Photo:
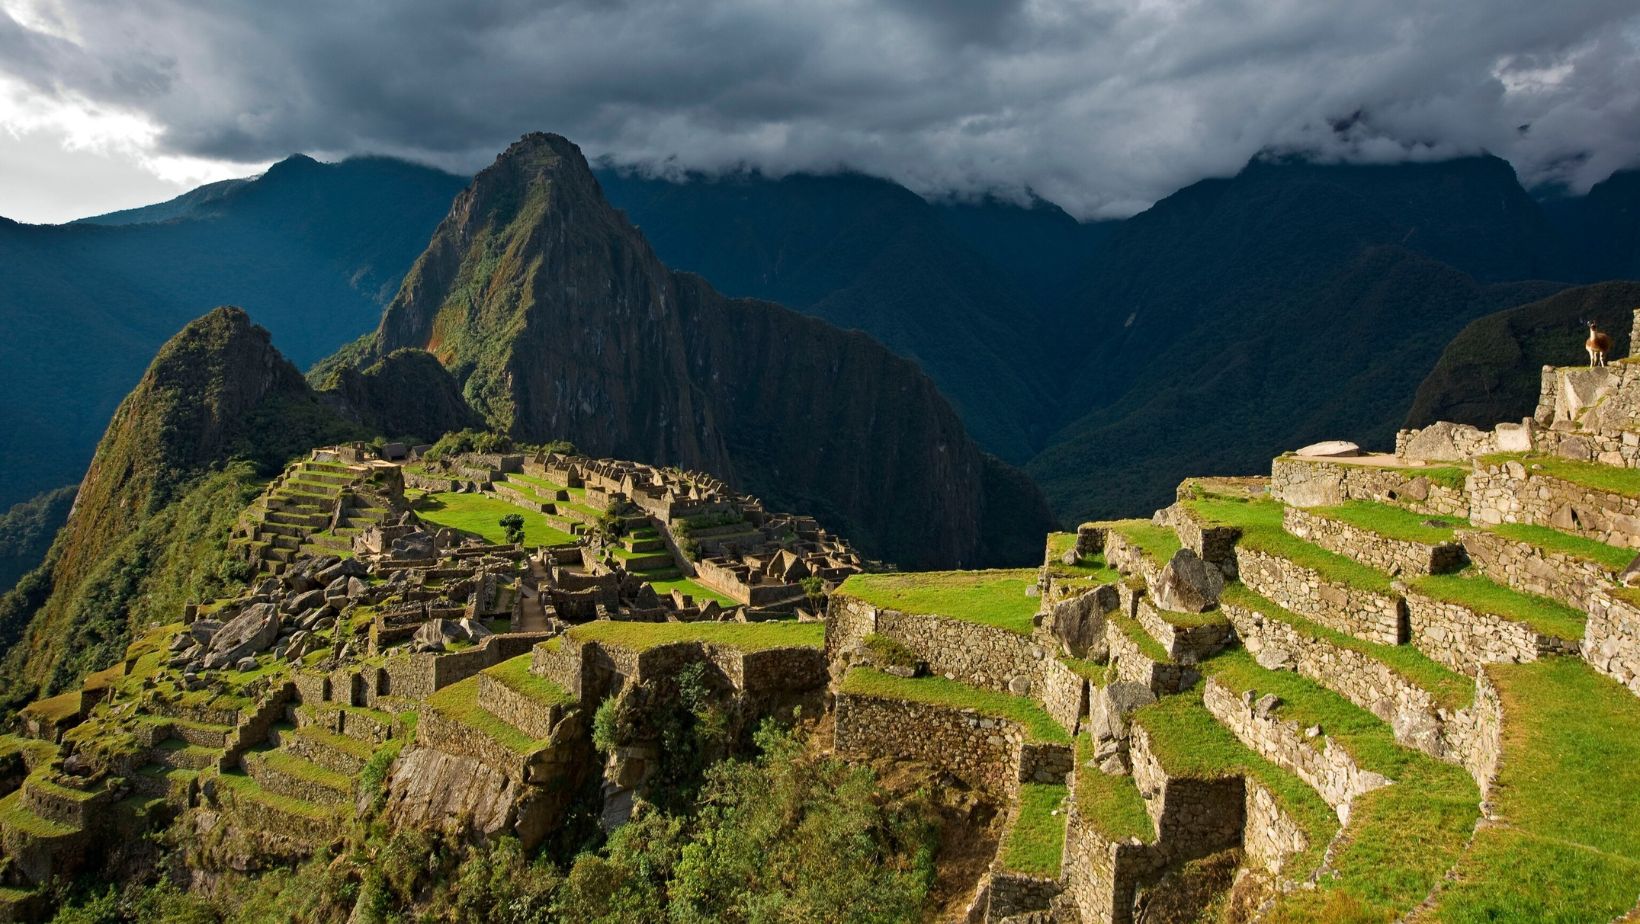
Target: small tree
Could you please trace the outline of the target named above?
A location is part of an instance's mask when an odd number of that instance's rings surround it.
[[[525,536],[524,529],[524,519],[521,514],[506,514],[500,518],[499,524],[506,532],[507,541],[512,544],[521,545],[524,541]]]
[[[810,575],[801,579],[799,583],[811,605],[814,609],[819,610],[826,595],[824,581],[819,575]]]

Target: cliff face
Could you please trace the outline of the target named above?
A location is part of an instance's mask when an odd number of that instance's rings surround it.
[[[710,471],[778,505],[812,512],[874,554],[910,567],[974,565],[1010,543],[1006,536],[986,536],[998,522],[1012,531],[1039,533],[1052,523],[1039,492],[1009,492],[1008,510],[987,509],[987,461],[926,375],[861,333],[845,332],[769,303],[724,298],[697,277],[667,270],[635,228],[607,203],[579,150],[562,137],[536,134],[511,146],[461,194],[355,362],[364,365],[405,347],[431,351],[461,381],[467,401],[493,425],[525,440],[568,439],[590,454],[644,459]]]

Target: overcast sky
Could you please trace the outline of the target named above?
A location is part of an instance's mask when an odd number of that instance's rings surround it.
[[[1560,182],[1580,191],[1623,166],[1640,166],[1640,4],[1632,0],[1048,0],[593,0],[561,2],[514,0],[0,0],[0,216],[52,222],[159,200],[205,181],[253,173],[295,151],[330,160],[357,153],[393,154],[472,173],[527,130],[560,131],[589,153],[660,170],[759,168],[772,173],[848,167],[892,178],[926,194],[1034,191],[1082,217],[1128,215],[1197,178],[1231,174],[1260,150],[1300,150],[1331,158],[1385,161],[1491,151],[1510,160],[1528,183]]]

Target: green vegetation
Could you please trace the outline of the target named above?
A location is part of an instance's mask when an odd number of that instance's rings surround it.
[[[1504,524],[1490,527],[1490,531],[1509,539],[1530,544],[1551,552],[1555,552],[1596,563],[1613,572],[1620,572],[1640,554],[1636,550],[1611,546],[1595,540],[1562,532],[1548,527],[1524,524]]]
[[[1241,546],[1279,557],[1316,572],[1324,578],[1364,591],[1387,594],[1392,592],[1390,576],[1344,556],[1333,553],[1287,533],[1282,526],[1282,506],[1273,500],[1263,499],[1240,500],[1219,496],[1213,496],[1185,502],[1189,507],[1212,524],[1239,526],[1242,530]]]
[[[498,520],[498,524],[504,531],[506,540],[509,544],[522,545],[525,540],[525,523],[522,514],[514,512],[503,516]]]
[[[1065,809],[1067,788],[1064,784],[1020,783],[1017,812],[1000,849],[1002,864],[1009,870],[1039,877],[1054,878],[1058,876],[1062,862],[1067,819]]]
[[[1464,489],[1467,478],[1471,473],[1470,469],[1457,466],[1436,466],[1418,470],[1417,474],[1428,479],[1432,483],[1452,491],[1460,492]]]
[[[1134,618],[1120,612],[1109,613],[1107,618],[1120,629],[1125,637],[1136,646],[1144,657],[1158,664],[1169,664],[1173,661],[1163,646],[1145,630],[1143,626]]]
[[[1451,710],[1466,708],[1473,701],[1474,681],[1434,661],[1411,645],[1388,645],[1366,641],[1319,624],[1298,615],[1257,594],[1238,582],[1231,582],[1220,595],[1223,603],[1250,609],[1276,621],[1292,626],[1302,635],[1323,640],[1333,645],[1365,655],[1379,662],[1412,684],[1430,693],[1438,705]]]
[[[669,579],[647,581],[657,594],[664,596],[669,594],[674,590],[678,590],[689,596],[698,604],[703,604],[709,601],[715,601],[724,608],[731,608],[741,604],[732,598],[712,590],[691,579],[678,577]]]
[[[862,640],[864,646],[877,664],[905,668],[915,668],[921,661],[917,654],[895,639],[874,632],[869,634]]]
[[[1640,498],[1640,470],[1561,458],[1557,456],[1514,454],[1499,454],[1483,457],[1480,461],[1485,464],[1499,464],[1509,461],[1518,461],[1527,467],[1529,473],[1544,475],[1591,489],[1620,495],[1631,498]]]
[[[1150,844],[1155,840],[1156,832],[1144,802],[1131,775],[1112,775],[1101,772],[1093,764],[1093,746],[1091,736],[1085,732],[1076,738],[1076,785],[1074,795],[1079,816],[1102,835],[1112,841],[1123,842],[1131,838]]]
[[[1456,866],[1454,881],[1440,891],[1432,919],[1447,922],[1612,920],[1627,913],[1635,903],[1635,883],[1640,881],[1640,801],[1633,797],[1640,783],[1640,699],[1577,659],[1552,658],[1522,665],[1494,665],[1487,668],[1502,697],[1505,719],[1502,762],[1489,801],[1502,823],[1477,831],[1473,845]]]
[[[795,620],[775,620],[755,623],[707,622],[684,623],[676,622],[653,623],[629,621],[597,620],[572,627],[568,632],[569,637],[582,642],[598,642],[640,651],[663,645],[685,642],[701,642],[748,652],[787,647],[805,647],[818,649],[824,647],[824,624],[819,622],[799,622]]]
[[[0,513],[0,595],[9,591],[21,577],[41,564],[57,531],[66,521],[77,487],[70,485],[46,492]]]
[[[1308,508],[1308,513],[1335,520],[1396,540],[1436,545],[1455,541],[1455,529],[1466,524],[1463,519],[1416,513],[1396,506],[1366,501],[1351,501],[1342,505],[1330,507]]]
[[[0,829],[17,830],[34,837],[45,838],[61,837],[74,833],[77,829],[44,818],[31,811],[23,804],[21,789],[0,799]]]
[[[290,753],[278,750],[252,751],[256,759],[269,768],[287,776],[303,780],[326,788],[348,793],[352,792],[353,782],[351,777],[326,768]]]
[[[1024,635],[1030,634],[1039,601],[1026,595],[1027,588],[1036,584],[1037,572],[1034,568],[1012,570],[861,574],[852,575],[839,587],[838,594],[855,598],[877,607],[896,609],[911,614],[934,615],[1001,628]]]
[[[1062,560],[1063,556],[1075,547],[1077,537],[1075,533],[1060,532],[1048,535],[1046,568],[1050,574],[1061,581],[1083,582],[1089,584],[1117,583],[1121,580],[1121,574],[1106,564],[1101,555],[1079,556],[1075,564],[1065,564]]]
[[[957,709],[967,709],[1013,722],[1021,726],[1030,740],[1069,744],[1071,740],[1067,732],[1030,698],[972,687],[940,677],[901,678],[866,668],[855,668],[848,673],[838,690],[847,694],[923,703]]]
[[[1414,589],[1433,598],[1527,625],[1535,631],[1559,638],[1577,640],[1583,638],[1587,615],[1556,601],[1514,591],[1467,569],[1459,574],[1423,576],[1413,583]]]
[[[439,690],[427,699],[427,704],[444,718],[470,726],[520,755],[528,755],[545,748],[548,742],[533,740],[513,726],[504,722],[483,708],[478,701],[478,677],[475,675]]]
[[[1156,525],[1147,520],[1124,520],[1108,524],[1111,530],[1124,538],[1144,552],[1146,556],[1159,565],[1166,564],[1181,547],[1175,531],[1168,527]]]
[[[1134,713],[1133,722],[1147,733],[1153,753],[1169,775],[1208,778],[1245,775],[1259,782],[1306,834],[1309,848],[1291,861],[1293,870],[1310,870],[1316,866],[1338,826],[1335,813],[1317,793],[1298,778],[1246,748],[1208,713],[1201,701],[1202,689],[1200,684],[1193,690],[1167,697]]]
[[[524,531],[536,545],[559,545],[576,542],[573,536],[551,526],[541,512],[526,510],[490,494],[449,492],[425,494],[415,503],[414,510],[424,521],[474,535],[494,544],[508,543],[508,531],[500,524],[503,517],[518,516]]]
[[[555,705],[567,705],[574,702],[573,697],[560,686],[544,677],[531,672],[530,667],[532,656],[526,653],[486,669],[483,673],[514,691],[545,707]]]
[[[1329,870],[1312,893],[1295,893],[1284,900],[1289,910],[1316,909],[1336,900],[1329,892],[1343,892],[1348,904],[1372,910],[1370,917],[1386,919],[1403,914],[1423,900],[1462,853],[1478,814],[1479,791],[1465,770],[1396,743],[1391,729],[1372,714],[1296,673],[1262,669],[1244,649],[1222,653],[1206,663],[1207,673],[1237,694],[1250,690],[1279,696],[1278,716],[1304,727],[1317,726],[1338,746],[1343,747],[1363,769],[1383,774],[1396,782],[1355,799],[1345,844],[1332,855]]]

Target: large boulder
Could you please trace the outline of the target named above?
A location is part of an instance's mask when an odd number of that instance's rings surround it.
[[[248,656],[255,655],[270,646],[278,636],[281,622],[277,609],[270,603],[258,603],[247,608],[214,634],[204,660],[206,669],[217,669],[235,663]]]
[[[1431,462],[1453,462],[1467,460],[1478,446],[1485,444],[1485,435],[1472,426],[1441,421],[1420,430],[1407,441],[1401,455],[1408,460]]]
[[[1112,585],[1102,585],[1085,593],[1062,600],[1047,607],[1041,618],[1041,624],[1056,638],[1067,653],[1078,658],[1101,658],[1104,654],[1104,630],[1107,614],[1117,607],[1118,602],[1116,590]]]
[[[1294,454],[1301,457],[1318,458],[1331,458],[1354,457],[1361,455],[1360,447],[1356,443],[1340,440],[1332,440],[1311,444],[1296,450]]]
[[[1153,590],[1157,606],[1171,611],[1199,613],[1212,609],[1217,603],[1225,583],[1224,575],[1218,568],[1205,562],[1191,549],[1180,548],[1163,569]]]

